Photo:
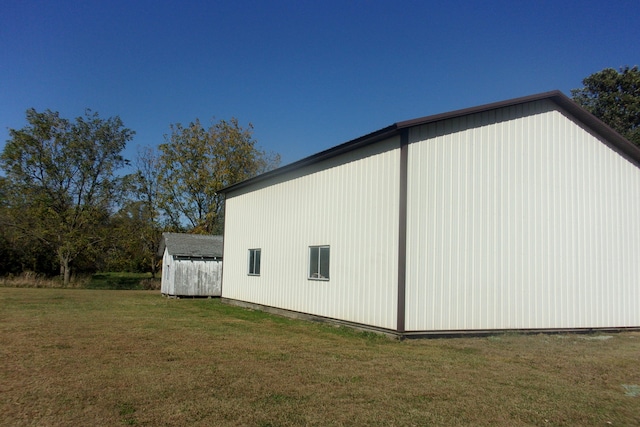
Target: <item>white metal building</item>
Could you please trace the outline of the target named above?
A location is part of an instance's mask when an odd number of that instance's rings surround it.
[[[640,150],[557,90],[537,95],[401,122],[222,190],[226,194],[224,299],[236,303],[313,315],[405,335],[500,330],[549,330],[640,327]]]
[[[222,236],[200,235],[176,233],[163,233],[158,252],[162,257],[162,268],[161,293],[168,296],[183,296],[200,297],[221,296],[223,241]]]

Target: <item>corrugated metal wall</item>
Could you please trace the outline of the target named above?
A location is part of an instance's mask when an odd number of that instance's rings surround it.
[[[640,220],[640,170],[561,113],[553,110],[551,101],[541,101],[413,128],[410,135],[408,174],[407,282],[406,329],[415,331],[538,328],[619,327],[640,325]]]
[[[387,328],[396,328],[399,181],[399,138],[394,138],[296,172],[258,191],[229,194],[226,203],[225,236],[225,262],[223,297]],[[308,280],[308,247],[315,245],[330,245],[330,281]],[[248,276],[248,249],[261,248],[261,276]]]

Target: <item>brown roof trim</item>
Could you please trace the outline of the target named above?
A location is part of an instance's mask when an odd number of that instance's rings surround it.
[[[637,166],[640,167],[640,148],[634,144],[582,107],[559,91],[554,91],[554,96],[550,98],[557,104],[579,121],[583,123],[593,131],[600,136],[614,149]]]
[[[267,179],[271,177],[281,175],[288,172],[323,161],[365,146],[391,137],[397,134],[397,127],[395,124],[379,130],[342,144],[323,151],[287,165],[262,174],[244,181],[232,185],[219,190],[218,193],[224,194]]]
[[[299,169],[391,137],[400,135],[401,130],[412,127],[463,116],[536,101],[548,99],[554,102],[565,111],[584,124],[607,141],[609,145],[636,165],[640,167],[640,148],[629,141],[558,90],[537,94],[448,112],[395,123],[387,127],[310,156],[290,164],[255,177],[221,189],[219,193],[225,194],[252,184]]]
[[[488,111],[541,100],[552,98],[556,96],[560,96],[567,98],[558,90],[548,92],[496,102],[458,110],[437,114],[415,119],[403,121],[396,124],[401,128],[412,127],[449,119]]]

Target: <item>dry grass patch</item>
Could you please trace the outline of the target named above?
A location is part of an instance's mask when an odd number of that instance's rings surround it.
[[[44,275],[29,271],[26,271],[18,275],[0,276],[0,287],[33,288],[63,288],[64,286],[62,280],[58,277],[48,277]],[[90,277],[82,276],[72,276],[69,287],[74,288],[81,288],[86,286],[90,281]]]
[[[287,319],[222,304],[217,300],[164,299],[156,292],[0,288],[0,406],[2,425],[111,425],[182,426],[239,425],[258,426],[319,425],[640,425],[640,398],[633,392],[640,382],[640,332],[608,335],[501,335],[496,337],[397,341],[348,329]]]

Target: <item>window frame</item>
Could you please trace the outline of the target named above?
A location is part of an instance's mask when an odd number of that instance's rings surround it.
[[[247,273],[248,276],[261,276],[261,248],[248,248]],[[256,270],[256,264],[257,266],[257,273]],[[256,256],[257,253],[257,258]]]
[[[317,281],[329,281],[331,276],[330,271],[330,245],[314,245],[308,247],[308,258],[307,279]],[[313,261],[312,251],[318,250],[317,260]],[[323,261],[322,253],[326,253],[327,259]],[[326,262],[326,271],[323,271],[323,266]],[[312,271],[312,267],[316,267],[316,271]],[[321,273],[325,272],[326,276]]]

